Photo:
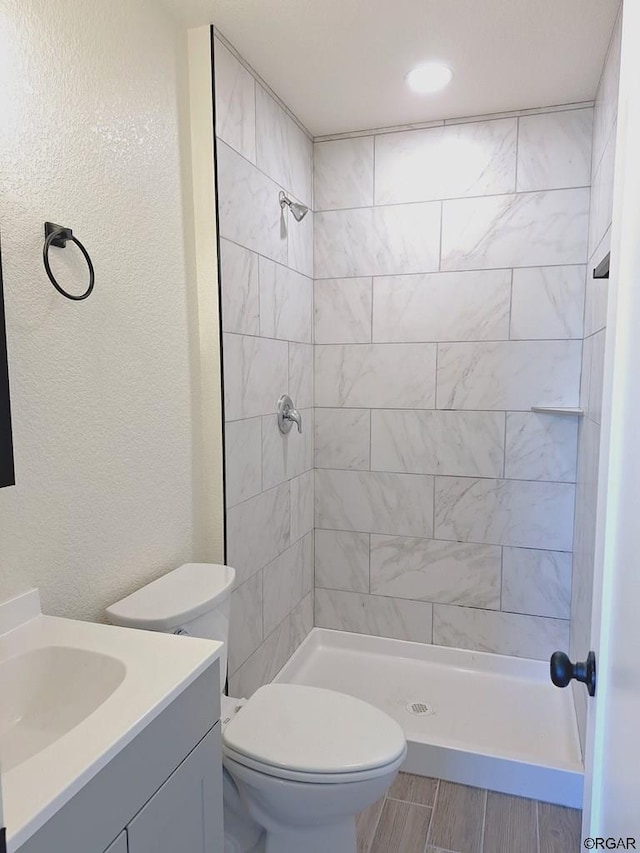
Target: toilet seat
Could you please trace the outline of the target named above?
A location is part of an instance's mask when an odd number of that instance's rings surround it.
[[[406,740],[401,727],[385,713],[363,701],[335,691],[301,685],[277,683],[264,686],[258,690],[226,725],[223,734],[223,749],[225,757],[239,764],[269,776],[296,781],[322,783],[359,781],[384,775],[401,764],[406,754]]]
[[[224,747],[223,751],[225,759],[250,770],[282,780],[312,784],[338,784],[354,782],[362,782],[378,778],[396,771],[402,764],[406,756],[406,745],[399,757],[389,764],[359,771],[331,773],[318,773],[304,772],[262,763]]]

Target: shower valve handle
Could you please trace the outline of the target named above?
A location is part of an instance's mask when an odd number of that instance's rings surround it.
[[[590,650],[586,661],[573,663],[563,651],[557,651],[552,654],[550,661],[550,676],[554,685],[562,688],[567,687],[573,679],[586,684],[590,696],[594,697],[596,688],[596,661],[594,652]]]
[[[277,407],[278,426],[282,434],[287,434],[291,429],[294,423],[297,424],[298,432],[302,434],[302,416],[295,407],[291,398],[287,395],[282,395],[278,402]]]

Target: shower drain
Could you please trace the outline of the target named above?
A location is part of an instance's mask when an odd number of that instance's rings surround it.
[[[426,703],[419,701],[414,701],[406,704],[405,709],[410,713],[418,716],[433,715],[434,711],[432,707]]]

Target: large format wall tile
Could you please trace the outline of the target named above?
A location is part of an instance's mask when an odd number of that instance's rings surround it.
[[[274,411],[278,400],[287,387],[288,365],[288,344],[284,342],[232,334],[224,334],[225,416],[228,421],[268,414]]]
[[[589,417],[596,423],[600,424],[602,420],[602,407],[604,376],[604,366],[606,335],[606,330],[601,330],[589,339],[590,343],[591,354],[589,367],[590,371],[588,386],[589,392],[586,404],[586,411]]]
[[[367,343],[371,341],[372,307],[372,278],[320,279],[315,282],[314,308],[315,320],[315,336],[314,340],[316,344],[344,343]]]
[[[435,382],[436,348],[435,344],[362,344],[358,345],[323,345],[315,347],[315,403],[321,407],[364,407],[433,408],[435,401]]]
[[[282,231],[280,206],[278,200],[279,186],[229,147],[219,141],[217,148],[218,199],[221,236],[281,263],[287,263],[287,233]]]
[[[328,530],[317,530],[315,534],[315,559],[316,587],[359,592],[369,592],[369,534],[364,533]]]
[[[622,4],[620,4],[617,18],[608,48],[606,60],[596,96],[594,116],[593,153],[592,160],[595,166],[599,163],[606,143],[609,137],[611,130],[617,121],[622,25]]]
[[[289,379],[288,390],[281,390],[274,400],[273,407],[274,411],[278,399],[282,393],[288,393],[298,410],[306,409],[313,406],[314,390],[314,345],[289,342]],[[313,424],[308,421],[303,424],[303,430],[313,430]]]
[[[314,250],[314,226],[315,214],[310,211],[300,223],[289,213],[283,214],[281,222],[282,232],[287,235],[288,251],[288,266],[306,276],[312,278],[314,274],[313,254]],[[293,201],[300,201],[294,197]]]
[[[257,572],[254,576],[231,592],[231,609],[229,635],[228,671],[232,675],[250,655],[256,650],[263,640],[263,623],[262,619],[263,605],[263,587],[262,572]]]
[[[371,540],[371,593],[408,599],[500,609],[501,558],[501,549],[495,546],[457,543],[422,539],[372,535]]]
[[[229,691],[231,695],[249,697],[262,685],[270,683],[309,632],[313,626],[313,595],[309,594],[278,626],[238,670],[229,678]]]
[[[258,84],[256,90],[256,116],[257,166],[275,181],[310,208],[312,200],[312,143],[301,129],[276,101]]]
[[[314,493],[315,477],[312,469],[290,480],[291,518],[291,541],[294,542],[308,533],[313,531],[315,518]]]
[[[312,335],[313,283],[310,279],[292,270],[261,257],[259,266],[260,294],[260,334],[264,337],[311,343]]]
[[[576,482],[576,472],[578,424],[577,418],[534,413],[507,413],[505,467],[505,477],[511,479],[536,480],[546,480],[566,482]]]
[[[572,559],[571,553],[523,549],[506,547],[503,556],[502,610],[526,614],[568,619],[570,614]]]
[[[518,140],[518,171],[517,192],[590,186],[593,109],[589,109],[562,111],[520,117]]]
[[[260,318],[258,264],[258,255],[223,238],[220,242],[220,258],[222,282],[222,326],[224,331],[252,335],[259,334]]]
[[[511,339],[578,339],[582,338],[585,289],[585,266],[559,266],[555,267],[529,268],[517,269],[513,271],[513,292],[511,312]]]
[[[219,40],[215,39],[214,49],[215,53],[215,87],[216,133],[218,137],[251,162],[256,163],[255,92],[255,82],[253,77]]]
[[[434,644],[543,660],[547,660],[556,649],[568,647],[569,625],[568,621],[463,607],[435,604],[434,609],[433,638]]]
[[[503,472],[504,440],[504,414],[496,412],[465,412],[380,410],[371,412],[371,470],[467,476],[500,477]]]
[[[347,409],[333,408],[327,409],[315,408],[315,465],[319,468],[357,469],[368,470],[370,466],[370,411],[366,409]]]
[[[317,589],[315,595],[315,624],[322,627],[412,641],[430,643],[432,634],[432,607],[431,603],[396,599],[379,596],[372,596],[351,592],[321,589]]]
[[[375,278],[373,289],[373,342],[469,341],[509,339],[509,312],[511,296],[511,270],[495,270]]]
[[[589,258],[594,260],[596,265],[604,256],[605,252],[599,248],[612,221],[615,159],[616,145],[616,134],[612,131],[605,147],[602,159],[596,167],[592,181],[592,197],[589,230]],[[598,249],[596,258],[593,257]]]
[[[305,563],[309,564],[313,558],[312,551],[312,536],[310,534],[291,546],[263,569],[264,623],[264,629],[265,635],[269,635],[295,607],[303,599],[303,578],[305,570]]]
[[[284,481],[298,476],[313,467],[313,420],[312,409],[301,410],[303,429],[300,434],[295,425],[286,435],[280,432],[277,422],[277,414],[272,414],[262,418],[262,475],[263,489],[268,489]]]
[[[232,506],[257,494],[262,491],[262,451],[261,418],[253,418],[228,422],[225,427],[226,498],[227,506]]]
[[[572,546],[575,487],[571,484],[444,477],[437,477],[435,488],[435,538],[467,542],[510,545],[541,549],[570,551]]]
[[[237,571],[237,584],[239,585],[285,550],[290,543],[290,494],[289,483],[285,483],[277,487],[262,493],[228,510],[227,523],[228,562]]]
[[[439,257],[441,206],[438,202],[315,213],[315,279],[430,272],[438,269]]]
[[[428,476],[369,472],[329,470],[318,469],[316,473],[316,528],[384,533],[431,538],[433,531],[433,478]]]
[[[279,192],[284,188],[292,199],[312,206],[312,144],[290,115],[223,46],[216,55],[218,184],[221,247],[220,256],[225,388],[225,456],[227,513],[226,540],[228,561],[238,570],[237,588],[234,593],[229,655],[231,692],[247,696],[275,674],[313,626],[314,548],[313,383],[313,211],[298,224],[289,211],[280,211]],[[277,428],[275,413],[277,399],[288,392],[303,415],[303,433],[293,430],[284,438]]]
[[[375,139],[375,204],[391,204],[513,192],[515,188],[517,134],[517,119],[511,118],[377,135]]]
[[[373,183],[374,163],[373,150],[374,142],[373,137],[358,137],[356,138],[319,142],[314,145],[314,206],[317,211],[345,208],[363,207],[373,205]]]
[[[447,409],[473,409],[526,410],[534,406],[578,406],[581,358],[581,341],[515,341],[513,342],[440,344],[438,351],[437,391],[437,407]]]
[[[570,264],[584,264],[587,258],[586,232],[589,209],[589,189],[568,189],[552,191],[446,201],[443,206],[441,270],[456,270]]]

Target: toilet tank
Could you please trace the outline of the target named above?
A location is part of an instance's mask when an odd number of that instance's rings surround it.
[[[224,642],[224,648],[220,658],[221,691],[223,691],[226,679],[230,608],[230,593],[235,580],[235,569],[225,565],[202,563],[185,564],[157,579],[107,608],[106,613],[109,622],[115,625],[191,636]]]

